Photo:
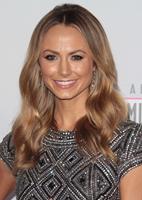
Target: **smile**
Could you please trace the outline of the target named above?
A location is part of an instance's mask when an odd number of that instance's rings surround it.
[[[73,83],[76,83],[76,80],[55,80],[55,82],[59,87],[63,87],[64,88],[66,87],[70,87],[75,84]]]

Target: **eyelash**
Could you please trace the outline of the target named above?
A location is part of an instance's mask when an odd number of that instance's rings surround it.
[[[72,58],[72,60],[78,61],[83,59],[83,56],[77,55],[73,55]]]
[[[54,55],[48,54],[50,55],[45,56],[46,59],[50,61],[56,60],[57,59],[55,55]]]
[[[53,61],[57,59],[57,56],[55,55],[50,54],[46,56],[45,55],[45,59],[47,59],[49,61]],[[83,58],[83,56],[79,55],[72,55],[71,58],[71,60],[78,61],[82,60]]]

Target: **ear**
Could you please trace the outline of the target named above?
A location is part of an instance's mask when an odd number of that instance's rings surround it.
[[[96,69],[96,67],[97,66],[93,65],[92,72],[95,73]]]
[[[93,61],[93,72],[96,70],[97,66],[95,61]]]

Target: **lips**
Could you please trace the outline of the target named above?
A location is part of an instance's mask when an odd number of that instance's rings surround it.
[[[55,80],[55,83],[60,87],[61,87],[65,88],[66,86],[66,88],[69,87],[70,87],[76,83],[76,80]]]

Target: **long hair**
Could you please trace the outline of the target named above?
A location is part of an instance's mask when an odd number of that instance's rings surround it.
[[[16,150],[15,163],[15,169],[28,168],[33,167],[38,159],[41,146],[42,139],[47,132],[53,121],[54,105],[54,96],[44,84],[41,76],[39,62],[38,62],[40,51],[40,44],[45,33],[52,27],[58,24],[63,24],[66,26],[74,26],[78,27],[84,36],[91,50],[94,57],[94,63],[96,68],[95,77],[95,83],[94,87],[90,89],[90,93],[86,102],[87,114],[76,123],[76,131],[77,129],[76,139],[79,145],[85,144],[89,151],[93,153],[96,152],[100,152],[112,159],[113,154],[108,145],[110,140],[113,136],[114,131],[121,121],[125,120],[127,116],[127,111],[125,103],[119,92],[117,81],[117,74],[112,54],[109,45],[108,39],[102,26],[95,16],[87,10],[79,5],[69,4],[62,4],[64,5],[57,6],[46,15],[41,20],[36,27],[32,35],[28,50],[26,59],[20,77],[20,88],[22,99],[21,111],[13,126],[14,141]]]

